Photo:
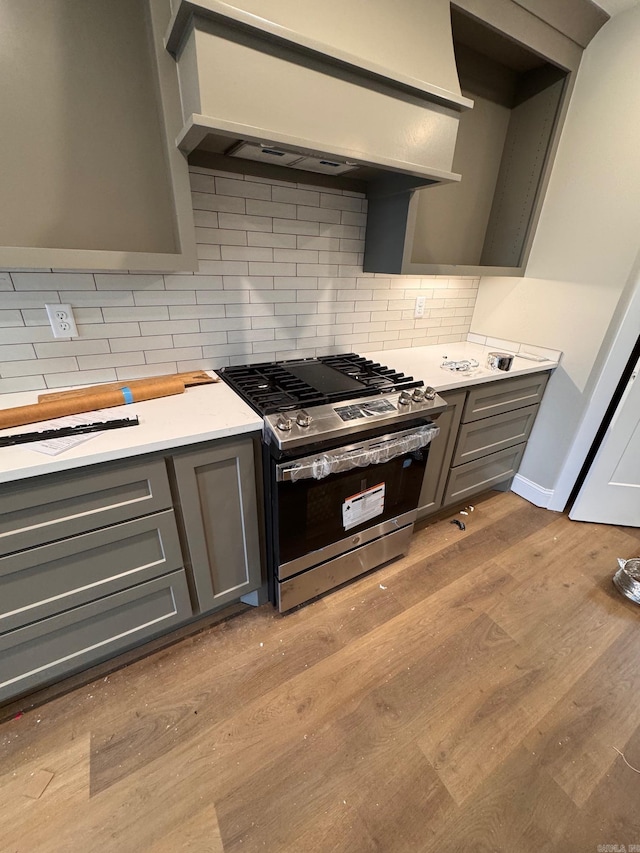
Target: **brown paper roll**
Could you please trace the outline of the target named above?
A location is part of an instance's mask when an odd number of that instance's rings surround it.
[[[185,387],[201,384],[213,383],[219,381],[218,377],[213,378],[203,371],[194,371],[175,374],[163,375],[136,380],[111,382],[77,389],[46,393],[38,395],[38,402],[46,402],[54,400],[77,398],[89,393],[94,394],[109,390],[116,390],[128,386],[132,391],[138,387],[145,387],[150,383],[161,383],[168,379],[180,378]]]
[[[8,409],[0,410],[0,429],[7,428],[100,409],[125,405],[125,398],[122,390],[114,389],[98,393],[90,392],[75,397],[55,400]],[[168,377],[162,382],[147,382],[141,379],[139,386],[130,389],[134,403],[146,400],[183,393],[185,389],[183,382],[178,376]]]

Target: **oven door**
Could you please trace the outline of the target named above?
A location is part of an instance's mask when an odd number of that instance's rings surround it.
[[[432,424],[423,422],[414,427],[327,451],[280,463],[275,466],[275,566],[278,579],[282,580],[414,521],[428,454],[429,444],[440,430]]]

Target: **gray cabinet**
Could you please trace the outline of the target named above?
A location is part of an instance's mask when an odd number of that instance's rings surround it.
[[[199,612],[205,612],[221,606],[259,588],[262,582],[256,497],[256,484],[253,440],[249,438],[233,438],[218,441],[208,446],[176,453],[171,458],[176,505],[184,535],[185,554]]]
[[[455,447],[460,423],[467,394],[464,390],[439,393],[441,397],[446,400],[448,407],[438,418],[437,422],[440,432],[430,445],[426,469],[419,501],[417,518],[421,519],[440,509],[453,454]]]
[[[508,482],[517,473],[549,376],[547,372],[516,377],[511,377],[455,391],[439,392],[449,405],[438,421],[440,433],[431,446],[418,508],[418,519],[425,518],[450,505],[467,500],[471,496]]]
[[[0,18],[5,24],[0,39],[3,62],[3,85],[0,97],[3,129],[0,139],[0,241],[0,268],[143,270],[184,270],[197,268],[188,168],[174,141],[182,125],[176,67],[161,45],[171,14],[170,0],[49,0],[45,3],[0,0]]]
[[[607,19],[607,14],[585,0],[571,0],[570,10],[558,11],[542,0],[456,0],[452,4],[452,32],[462,95],[474,100],[474,109],[461,113],[452,170],[463,175],[460,183],[438,184],[402,194],[371,193],[364,261],[364,271],[408,274],[523,275],[583,48]],[[393,214],[395,225],[391,228],[383,227]]]
[[[471,387],[467,393],[442,503],[443,507],[466,500],[474,495],[510,481],[517,472],[548,380],[548,372],[503,379]]]
[[[179,571],[110,595],[4,634],[0,635],[0,703],[75,671],[97,663],[148,639],[152,636],[168,631],[191,615],[188,589],[184,573]]]
[[[75,471],[34,478],[4,486],[0,498],[0,702],[98,662],[169,630],[193,614],[165,463],[161,456],[101,465]]]

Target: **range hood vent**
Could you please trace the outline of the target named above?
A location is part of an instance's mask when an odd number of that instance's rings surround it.
[[[453,48],[449,0],[433,0],[419,5],[413,0],[372,3],[363,17],[358,4],[344,4],[344,0],[296,0],[238,0],[234,6],[219,0],[178,0],[165,42],[178,64],[184,125],[177,142],[183,152],[234,158],[327,175],[348,175],[351,180],[388,182],[391,174],[413,187],[461,179],[451,171],[460,115],[474,104],[460,93]]]
[[[301,152],[286,151],[266,144],[259,144],[243,141],[232,146],[225,154],[230,157],[236,157],[283,167],[288,167],[300,170],[329,175],[339,175],[351,172],[358,167],[358,164],[347,161],[342,162],[314,156]]]

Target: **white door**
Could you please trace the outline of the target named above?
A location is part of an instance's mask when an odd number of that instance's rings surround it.
[[[569,517],[574,520],[614,524],[639,527],[640,521],[640,359],[636,366],[571,511]]]

